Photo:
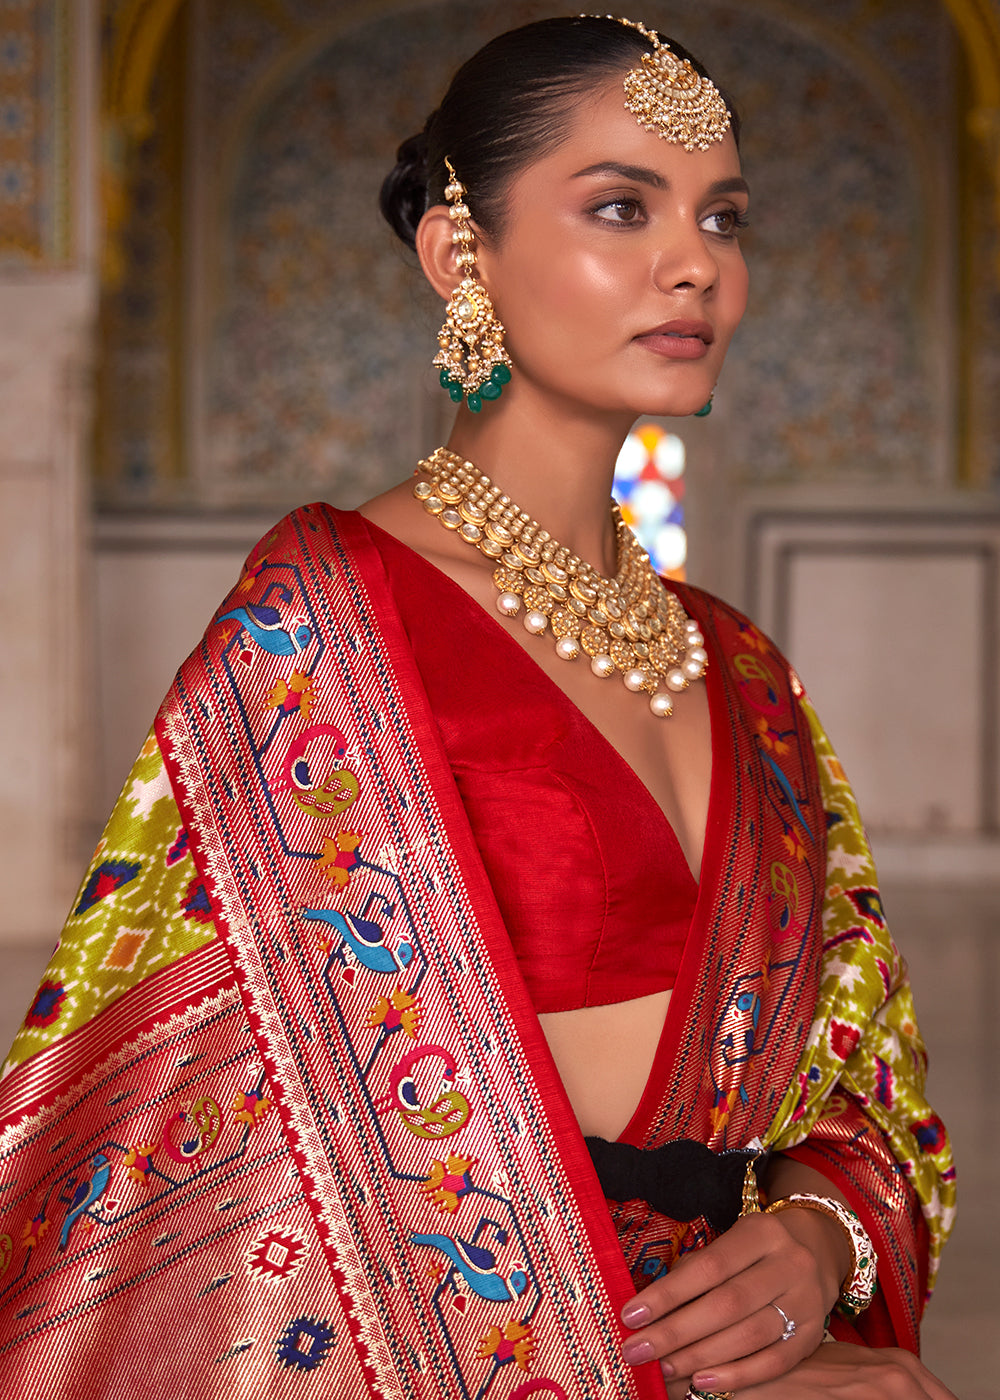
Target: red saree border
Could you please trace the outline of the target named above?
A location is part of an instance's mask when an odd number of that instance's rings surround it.
[[[372,847],[385,835],[407,879],[405,897],[418,945],[424,929],[435,928],[425,959],[439,981],[424,997],[424,1019],[447,1066],[451,1052],[438,1044],[457,1034],[468,1080],[490,1121],[483,1152],[499,1150],[505,1207],[527,1249],[528,1269],[511,1276],[510,1290],[532,1288],[534,1365],[584,1395],[611,1382],[622,1395],[663,1396],[662,1380],[654,1367],[637,1374],[620,1359],[617,1305],[633,1292],[597,1181],[499,922],[452,778],[424,700],[376,552],[359,518],[315,506],[296,513],[274,534],[180,678],[156,725],[198,865],[209,887],[217,927],[230,952],[246,1009],[370,1387],[377,1394],[469,1394],[437,1301],[425,1299],[405,1233],[417,1207],[379,1169],[367,1124],[378,1125],[366,1081],[384,1076],[376,1050],[361,1082],[329,1075],[336,1066],[299,1027],[312,986],[305,950],[285,935],[304,932],[300,911],[328,896],[303,821],[293,810],[280,857],[267,823],[277,820],[277,769],[256,739],[266,720],[267,683],[283,677],[288,665],[246,646],[255,675],[242,677],[239,695],[228,659],[243,633],[217,626],[238,616],[233,603],[261,585],[303,612],[298,633],[330,651],[311,669],[317,699],[307,733],[342,731],[378,807],[359,801],[356,823]],[[402,1338],[421,1335],[431,1391],[403,1384]],[[377,1211],[359,1208],[343,1172],[352,1151],[351,1166],[379,1196]],[[375,1291],[361,1257],[390,1261],[396,1284],[389,1298]],[[400,878],[391,866],[361,859],[351,889]],[[357,1022],[349,1033],[323,1026],[347,1064],[361,1035]],[[261,811],[247,812],[232,793],[261,787]],[[322,1099],[338,1093],[336,1119],[328,1117]],[[455,968],[461,966],[466,1007],[457,998]],[[484,1031],[493,1047],[489,1066],[478,1042]],[[474,1393],[484,1395],[500,1373],[499,1366]],[[341,1105],[356,1124],[348,1139]]]
[[[843,1192],[871,1238],[879,1261],[879,1289],[869,1309],[853,1322],[852,1331],[869,1346],[901,1346],[919,1355],[919,1333],[917,1321],[921,1313],[926,1286],[927,1228],[922,1213],[911,1194],[911,1222],[916,1248],[915,1257],[901,1258],[900,1232],[892,1233],[887,1229],[886,1195],[891,1188],[896,1170],[894,1160],[878,1163],[883,1172],[864,1170],[868,1163],[845,1163],[828,1141],[808,1142],[787,1150],[787,1156],[820,1172]]]
[[[33,1118],[65,1096],[78,1090],[82,1073],[122,1045],[131,1043],[180,1013],[235,992],[232,969],[227,950],[221,942],[214,941],[194,950],[151,976],[101,1012],[97,1017],[16,1066],[3,1080],[4,1129],[20,1129],[22,1117],[29,1114]]]
[[[372,570],[366,581],[397,676],[402,680],[409,696],[408,717],[450,845],[483,938],[510,1007],[519,1040],[536,1082],[536,1089],[569,1178],[572,1192],[584,1203],[584,1214],[590,1243],[613,1297],[615,1310],[634,1294],[624,1266],[620,1246],[586,1146],[530,997],[502,920],[433,716],[376,548],[366,539]],[[423,702],[417,707],[412,698],[419,693]],[[378,587],[373,586],[377,566]]]
[[[705,837],[699,877],[699,891],[681,960],[647,1082],[633,1115],[618,1139],[639,1147],[649,1145],[649,1130],[659,1106],[665,1074],[680,1054],[685,1021],[701,974],[714,893],[722,879],[727,837],[732,828],[734,789],[717,757],[722,745],[730,740],[724,728],[725,713],[720,666],[726,663],[717,653],[711,660],[705,677],[709,707],[712,749],[711,779]]]
[[[807,724],[800,712],[791,671],[786,662],[742,614],[690,585],[673,585],[689,613],[700,622],[710,658],[708,678],[713,747],[713,771],[700,892],[657,1054],[657,1069],[672,1062],[680,1073],[653,1077],[627,1130],[628,1140],[650,1147],[676,1135],[698,1138],[717,1150],[743,1147],[766,1132],[782,1098],[774,1084],[787,1085],[808,1036],[817,991],[821,951],[821,908],[825,887],[826,827],[818,776]],[[771,1035],[781,1016],[781,1038]]]

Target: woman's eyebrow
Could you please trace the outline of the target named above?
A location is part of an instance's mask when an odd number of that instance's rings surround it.
[[[747,181],[742,177],[732,177],[714,182],[708,189],[708,195],[717,195],[729,193],[742,193],[749,196],[750,190]]]
[[[648,167],[610,161],[603,161],[582,169],[573,175],[573,179],[597,175],[616,175],[631,182],[640,183],[662,190],[669,190],[669,182],[657,171]],[[745,179],[738,175],[711,183],[707,192],[709,196],[731,193],[749,194],[749,187]]]
[[[667,181],[654,169],[646,167],[609,161],[603,161],[576,172],[571,178],[581,178],[595,175],[614,174],[633,182],[646,184],[658,189],[666,190],[669,186]]]

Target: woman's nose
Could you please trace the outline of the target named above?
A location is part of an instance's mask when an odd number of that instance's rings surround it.
[[[719,265],[702,230],[693,224],[681,232],[675,228],[660,250],[655,271],[655,282],[662,291],[691,290],[703,293],[713,288],[719,276]]]

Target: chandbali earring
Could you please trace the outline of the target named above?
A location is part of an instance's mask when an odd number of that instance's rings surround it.
[[[708,400],[704,406],[694,412],[692,416],[703,418],[708,416],[712,411],[715,390],[713,389]]]
[[[440,368],[440,381],[455,404],[465,400],[471,412],[480,413],[484,401],[499,400],[504,385],[511,381],[512,363],[503,345],[504,327],[497,317],[488,293],[474,275],[476,267],[475,236],[470,224],[470,211],[464,200],[465,188],[457,179],[451,161],[445,160],[451,181],[444,191],[453,223],[452,242],[458,246],[458,263],[463,272],[463,280],[452,293],[446,308],[446,321],[438,336],[439,350],[432,363]]]

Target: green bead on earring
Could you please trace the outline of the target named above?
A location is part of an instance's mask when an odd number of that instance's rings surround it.
[[[461,403],[465,396],[463,388],[460,382],[453,379],[447,370],[442,369],[440,373],[440,382],[442,386],[448,393],[451,400],[455,403]]]
[[[712,411],[714,396],[714,388],[708,400],[704,406],[694,412],[693,416],[700,418],[707,417]]]
[[[497,363],[493,367],[488,378],[466,396],[462,383],[453,377],[447,369],[442,369],[439,376],[442,387],[447,390],[452,401],[460,404],[464,398],[471,412],[478,413],[482,410],[484,401],[496,401],[501,397],[504,386],[511,381],[511,371],[506,363]]]

